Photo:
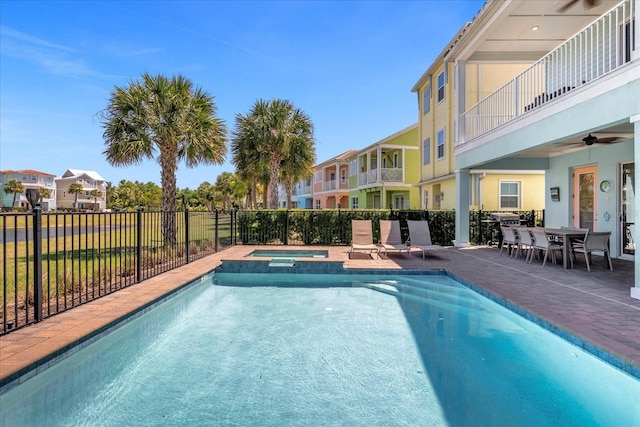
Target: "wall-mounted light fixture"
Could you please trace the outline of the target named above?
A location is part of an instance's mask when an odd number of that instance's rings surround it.
[[[440,195],[440,200],[443,201],[444,199],[444,192],[441,192]]]

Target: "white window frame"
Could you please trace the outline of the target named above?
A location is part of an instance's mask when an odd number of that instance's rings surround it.
[[[352,161],[349,164],[349,175],[352,176],[357,175],[357,159]]]
[[[322,182],[322,170],[321,170],[314,172],[314,183],[318,183]]]
[[[437,131],[436,152],[436,156],[437,160],[441,160],[445,158],[446,156],[446,148],[445,150],[446,143],[446,139],[445,128],[442,128]]]
[[[423,96],[423,107],[422,105],[423,111],[423,115],[427,115],[430,111],[431,97],[431,84],[430,84],[424,89]]]
[[[499,209],[504,210],[520,210],[522,205],[522,180],[499,180]],[[503,194],[503,184],[511,185],[516,184],[517,194]],[[516,206],[512,206],[512,203],[508,206],[503,205],[503,197],[516,198]]]
[[[393,153],[393,168],[396,168],[397,170],[399,163],[399,156],[397,152],[395,153]]]
[[[321,203],[320,199],[317,199],[315,200],[316,204],[315,209],[321,209]]]
[[[446,77],[444,69],[439,75],[438,73],[437,82],[437,102],[438,104],[445,100],[445,95]]]
[[[427,165],[430,164],[430,157],[431,159],[430,152],[430,136],[423,141],[423,165]]]
[[[340,172],[341,178],[341,183],[343,183],[343,184],[347,182],[347,173],[346,169],[342,168]]]
[[[351,198],[351,208],[354,209],[358,209],[359,203],[359,198],[356,196],[352,197]]]

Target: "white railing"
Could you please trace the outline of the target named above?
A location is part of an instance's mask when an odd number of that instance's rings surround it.
[[[379,180],[378,173],[378,169],[374,169],[360,173],[358,175],[358,186],[362,186],[370,184],[374,184],[380,182],[403,182],[404,178],[404,170],[401,168],[381,168],[380,178]]]
[[[336,190],[337,186],[337,182],[334,178],[334,180],[324,181],[322,187],[323,187],[323,191],[327,191]]]
[[[632,41],[635,37],[634,20],[636,15],[635,0],[625,0],[590,25],[544,57],[493,93],[462,114],[462,138],[459,144],[469,141],[490,131],[510,121],[568,93],[573,89],[586,84],[612,71],[629,62],[631,58]]]
[[[382,168],[381,179],[384,182],[403,182],[403,168]]]
[[[310,194],[312,193],[311,188],[311,186],[305,186],[307,185],[303,186],[301,190],[299,191],[299,195],[305,195]]]

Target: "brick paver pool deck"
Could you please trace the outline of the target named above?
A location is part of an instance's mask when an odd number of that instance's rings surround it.
[[[540,262],[525,263],[523,259],[511,259],[504,254],[499,257],[496,247],[474,247],[462,249],[449,249],[446,256],[433,256],[423,260],[420,253],[415,252],[410,256],[392,253],[386,258],[349,257],[349,247],[312,247],[319,250],[328,250],[330,261],[343,261],[346,269],[445,269],[457,277],[545,322],[582,340],[585,344],[613,355],[636,372],[640,372],[640,301],[629,297],[634,281],[634,262],[614,259],[614,271],[605,270],[602,260],[594,256],[595,267],[588,273],[584,261],[578,260],[575,269],[564,270],[561,265],[548,264],[543,269]],[[94,301],[46,319],[40,323],[20,329],[0,337],[0,385],[7,385],[23,379],[26,372],[32,373],[54,361],[75,345],[116,323],[121,319],[219,266],[223,260],[243,259],[245,255],[256,249],[279,249],[275,247],[235,246]],[[288,247],[285,249],[303,249],[300,247]]]

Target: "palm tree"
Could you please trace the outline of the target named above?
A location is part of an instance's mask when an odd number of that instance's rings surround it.
[[[289,101],[275,99],[270,101],[257,100],[247,116],[240,115],[236,117],[236,128],[235,136],[246,144],[248,141],[253,142],[255,151],[259,158],[256,164],[263,164],[268,159],[269,182],[268,187],[269,207],[275,210],[278,206],[278,194],[277,189],[282,161],[289,155],[292,145],[302,146],[298,139],[310,141],[308,145],[313,146],[313,124],[308,116]]]
[[[130,83],[126,88],[116,87],[112,93],[107,108],[102,113],[106,148],[104,154],[111,165],[122,166],[140,164],[143,160],[154,158],[154,152],[158,150],[157,160],[161,168],[162,208],[164,212],[162,224],[165,243],[175,244],[177,231],[174,212],[176,211],[176,173],[179,161],[183,159],[188,167],[194,167],[200,163],[211,164],[223,164],[226,153],[226,128],[224,122],[216,116],[216,107],[213,97],[193,85],[191,81],[179,75],[169,79],[160,75],[154,76],[144,72],[141,81]]]
[[[78,195],[84,192],[84,190],[81,184],[77,183],[72,183],[67,190],[69,194],[73,194],[75,196],[74,199],[74,209],[77,209],[77,205]]]
[[[315,144],[313,138],[308,138],[293,138],[288,155],[284,158],[281,164],[280,178],[284,185],[287,199],[286,207],[290,208],[292,204],[292,191],[294,183],[303,178],[307,177],[313,173],[313,166],[316,160],[315,151]]]
[[[97,189],[94,189],[90,191],[89,195],[94,201],[94,210],[96,210],[97,200],[97,199],[102,197],[103,195],[102,191],[101,191]]]
[[[40,198],[39,199],[40,205],[43,205],[43,200],[45,199],[49,199],[51,196],[51,190],[47,188],[39,188],[39,194]]]
[[[255,141],[256,136],[253,134],[252,119],[249,115],[237,114],[235,120],[236,122],[232,137],[231,145],[232,157],[231,161],[236,168],[236,174],[240,181],[246,182],[249,189],[248,199],[246,204],[248,208],[257,208],[257,203],[258,183],[268,182],[268,158],[257,151]]]
[[[13,194],[13,199],[11,207],[15,207],[16,198],[18,194],[24,192],[24,188],[23,184],[19,181],[15,179],[11,179],[5,183],[3,189],[6,194]]]

